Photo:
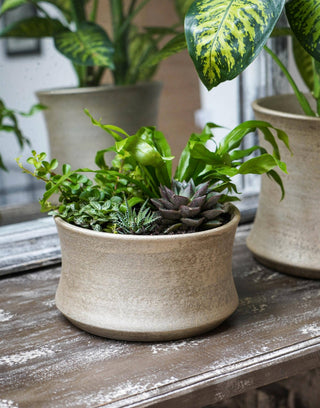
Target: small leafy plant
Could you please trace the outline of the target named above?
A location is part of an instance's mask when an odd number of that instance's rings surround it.
[[[46,108],[40,104],[33,105],[28,112],[23,112],[13,109],[8,108],[5,104],[3,100],[0,99],[0,132],[4,132],[13,133],[15,136],[21,150],[25,144],[30,146],[30,142],[28,138],[24,136],[19,125],[19,116],[25,117],[29,117],[39,111],[40,111]],[[7,171],[7,170],[2,157],[0,153],[0,169]]]
[[[214,139],[213,132],[217,125],[208,123],[200,134],[193,133],[182,153],[174,175],[172,171],[172,156],[170,147],[164,135],[154,127],[143,127],[135,134],[130,136],[121,128],[110,125],[105,125],[95,119],[86,111],[94,125],[100,127],[113,136],[115,144],[107,149],[97,152],[96,158],[97,170],[85,168],[73,170],[66,163],[62,167],[62,174],[55,173],[58,163],[55,159],[47,162],[45,153],[37,154],[34,150],[32,156],[26,161],[35,168],[32,172],[17,159],[19,165],[23,171],[46,183],[46,190],[40,202],[42,211],[48,211],[75,225],[94,230],[115,233],[144,234],[189,233],[217,227],[229,221],[228,203],[239,199],[236,185],[232,181],[233,177],[240,174],[266,174],[278,184],[284,197],[284,191],[281,178],[276,169],[286,172],[286,165],[281,160],[277,140],[281,141],[289,148],[287,134],[264,121],[247,121],[232,129],[219,144],[215,142],[215,149],[209,150],[206,143]],[[269,154],[264,147],[256,146],[242,150],[241,144],[244,136],[259,129],[273,150]],[[113,151],[115,156],[111,166],[107,165],[104,159],[105,153]],[[48,200],[58,193],[59,203],[52,203]],[[94,182],[87,176],[94,174]]]

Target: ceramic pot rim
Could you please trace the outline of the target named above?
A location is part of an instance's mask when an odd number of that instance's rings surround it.
[[[209,230],[185,234],[167,235],[140,235],[118,234],[94,231],[70,224],[58,216],[54,217],[56,224],[67,230],[80,233],[80,234],[103,239],[112,239],[127,242],[137,241],[146,242],[164,241],[169,239],[177,241],[190,240],[203,237],[215,235],[218,236],[223,235],[227,231],[231,230],[237,226],[240,220],[240,212],[238,208],[231,204],[230,203],[229,211],[232,217],[229,222],[219,227]]]
[[[295,94],[282,94],[280,95],[274,95],[261,98],[258,99],[253,102],[252,105],[253,110],[260,113],[272,115],[285,118],[302,120],[306,121],[314,121],[318,122],[320,119],[319,117],[308,116],[303,114],[293,113],[288,112],[276,109],[276,108],[272,109],[272,108],[263,106],[267,103],[268,106],[270,105],[270,102],[283,99],[292,98],[296,98]],[[305,94],[306,96],[309,94]]]
[[[67,87],[47,89],[37,91],[35,95],[40,96],[55,95],[59,96],[63,95],[82,94],[98,93],[102,93],[106,91],[113,91],[117,90],[125,91],[128,89],[132,89],[146,87],[162,87],[162,81],[152,81],[146,82],[140,82],[136,84],[130,85],[125,85],[103,84],[98,86],[88,87]]]

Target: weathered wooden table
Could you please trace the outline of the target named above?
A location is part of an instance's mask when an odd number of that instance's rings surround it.
[[[218,328],[203,336],[179,341],[158,343],[132,343],[99,338],[81,331],[71,325],[55,307],[54,296],[59,276],[59,246],[54,226],[50,220],[43,219],[36,222],[23,224],[24,234],[18,233],[19,226],[0,227],[0,332],[0,408],[101,407],[118,408],[122,407],[195,408],[204,407],[254,388],[262,386],[316,367],[320,367],[320,281],[306,280],[279,274],[256,263],[245,246],[245,240],[250,226],[241,226],[238,231],[234,249],[233,265],[235,280],[240,298],[240,306],[230,318]]]

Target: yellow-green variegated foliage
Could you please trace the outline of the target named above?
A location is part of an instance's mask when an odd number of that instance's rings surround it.
[[[300,43],[303,47],[315,60],[320,61],[320,0],[289,0],[286,5],[286,14],[291,28]]]
[[[185,32],[189,53],[194,63],[200,78],[206,87],[210,89],[222,82],[236,77],[256,58],[270,35],[279,17],[284,6],[285,0],[195,0],[187,12],[185,22]]]

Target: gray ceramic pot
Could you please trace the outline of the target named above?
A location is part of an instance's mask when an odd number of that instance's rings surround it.
[[[224,226],[208,231],[182,235],[162,236],[135,236],[96,232],[73,226],[56,217],[62,252],[62,271],[56,295],[56,305],[71,322],[82,329],[101,336],[117,339],[147,341],[170,340],[193,336],[207,331],[217,326],[235,311],[238,304],[238,298],[232,275],[232,250],[235,232],[240,218],[239,210],[232,206],[232,220]]]
[[[320,198],[320,119],[303,115],[294,95],[281,95],[260,99],[253,104],[256,118],[270,122],[274,126],[283,130],[288,134],[293,156],[285,148],[281,148],[281,157],[286,162],[289,175],[282,176],[286,193],[284,200],[280,202],[280,192],[277,186],[265,176],[262,177],[261,190],[258,209],[252,230],[247,240],[247,245],[257,259],[262,263],[279,271],[302,277],[320,279],[320,212],[319,208]]]
[[[38,92],[37,96],[40,102],[49,108],[44,111],[50,146],[50,158],[57,158],[60,164],[69,163],[74,169],[87,167],[96,168],[94,161],[96,152],[111,146],[114,142],[113,138],[100,128],[92,125],[90,119],[83,111],[86,107],[95,119],[102,120],[102,124],[109,124],[121,127],[130,134],[134,134],[141,126],[153,126],[157,124],[159,98],[162,86],[160,82],[149,82],[135,85],[123,86],[105,85],[96,87],[56,89]],[[110,162],[113,156],[110,152],[106,160]]]

